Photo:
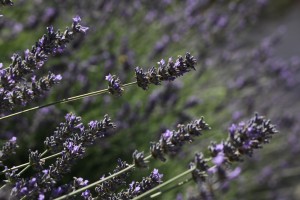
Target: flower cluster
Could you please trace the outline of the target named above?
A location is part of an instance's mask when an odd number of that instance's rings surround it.
[[[57,181],[61,180],[64,174],[70,171],[71,167],[77,160],[82,158],[84,155],[86,147],[92,144],[97,139],[109,136],[109,130],[115,127],[110,118],[105,114],[103,121],[93,121],[89,122],[87,129],[81,121],[81,118],[71,113],[70,113],[65,116],[66,122],[60,124],[52,136],[46,138],[45,143],[46,149],[53,153],[60,152],[56,155],[59,155],[54,164],[52,164],[47,168],[44,167],[45,163],[41,156],[37,151],[33,152],[30,152],[29,163],[37,172],[35,175],[30,178],[19,178],[14,175],[16,174],[7,173],[7,179],[16,179],[14,186],[12,190],[12,195],[19,198],[24,196],[37,197],[45,194],[52,190]],[[57,196],[72,191],[66,187],[64,190],[60,189],[58,193],[52,195]]]
[[[115,192],[117,191],[120,186],[125,186],[126,184],[126,180],[129,176],[131,172],[132,171],[128,171],[116,176],[109,180],[102,183],[95,187],[95,190],[97,194],[97,198],[104,199],[109,199],[113,197]],[[122,159],[118,159],[117,164],[119,165],[113,170],[113,174],[117,173],[126,168],[129,166],[126,162],[121,160]],[[101,179],[102,179],[105,177],[103,176]]]
[[[164,161],[166,160],[164,156],[164,154],[177,154],[180,150],[184,143],[188,142],[192,142],[194,137],[201,135],[202,135],[202,131],[208,130],[211,128],[206,123],[202,117],[201,119],[193,121],[186,125],[179,124],[177,131],[173,130],[173,131],[168,130],[164,133],[161,136],[159,142],[152,142],[150,147],[151,153],[152,156],[161,160]]]
[[[204,184],[208,184],[215,181],[206,181],[212,177],[212,175],[217,175],[217,180],[218,186],[222,189],[227,189],[228,187],[229,181],[233,179],[239,175],[242,170],[238,167],[231,171],[227,168],[234,162],[241,162],[244,155],[245,156],[252,156],[254,150],[262,147],[263,144],[268,143],[271,138],[274,134],[278,132],[273,124],[270,123],[270,120],[266,120],[263,116],[256,114],[253,118],[246,123],[241,121],[238,125],[233,124],[229,129],[229,134],[228,138],[220,143],[214,143],[208,147],[211,155],[211,161],[213,165],[211,167],[208,162],[209,159],[205,159],[204,155],[201,153],[194,156],[194,161],[190,163],[190,168],[196,168],[192,172],[193,179],[199,184],[200,188],[202,188]],[[208,191],[203,189],[200,192],[202,196],[209,196]]]
[[[108,89],[96,91],[64,99],[5,116],[5,118],[46,107],[68,102],[107,92],[116,96],[122,95],[126,86],[136,85],[146,91],[151,84],[160,85],[164,80],[168,85],[160,91],[154,91],[148,100],[136,101],[134,106],[127,102],[120,109],[115,107],[112,98],[105,99],[105,109],[116,109],[118,129],[131,129],[133,122],[144,128],[146,123],[152,122],[157,110],[163,114],[170,109],[175,110],[172,120],[181,122],[191,120],[193,116],[187,110],[199,104],[197,93],[193,89],[190,97],[184,98],[179,109],[173,109],[180,98],[181,86],[179,82],[171,82],[188,72],[196,69],[196,60],[189,52],[175,60],[171,59],[158,61],[158,66],[147,69],[135,68],[135,82],[123,84],[118,76],[110,74],[115,73],[117,62],[121,63],[121,72],[128,72],[134,64],[133,55],[142,53],[130,51],[131,41],[139,42],[137,38],[132,37],[131,32],[140,34],[142,29],[153,31],[152,24],[163,32],[153,48],[149,45],[151,59],[164,54],[170,45],[185,40],[194,41],[191,47],[201,62],[201,70],[197,70],[197,75],[202,75],[203,70],[212,70],[208,73],[215,73],[215,68],[206,68],[205,65],[217,65],[222,61],[234,60],[231,50],[239,52],[244,43],[238,34],[250,24],[254,23],[268,0],[258,0],[250,3],[245,1],[195,1],[177,2],[156,0],[145,3],[138,0],[133,0],[131,6],[126,3],[114,0],[98,2],[94,1],[75,4],[70,0],[65,0],[57,6],[37,8],[36,12],[44,12],[40,20],[34,12],[27,20],[25,28],[32,28],[41,22],[47,24],[47,33],[29,50],[24,51],[24,55],[15,54],[11,57],[12,63],[6,69],[0,62],[0,112],[5,114],[21,106],[26,106],[36,100],[64,78],[68,80],[69,85],[82,84],[80,88],[85,91],[90,89],[90,80],[85,74],[94,71],[93,66],[104,66],[102,74],[109,74],[104,78],[108,83]],[[95,199],[141,199],[159,190],[155,195],[165,193],[161,188],[170,183],[178,184],[165,190],[167,191],[181,185],[184,182],[175,182],[184,176],[190,176],[185,181],[194,180],[197,184],[202,199],[217,199],[213,193],[215,189],[227,190],[230,181],[241,174],[241,167],[232,168],[231,164],[241,162],[245,155],[252,156],[254,149],[262,148],[277,131],[270,121],[258,115],[246,123],[233,124],[229,129],[229,137],[219,143],[212,142],[208,149],[208,157],[203,153],[197,153],[190,164],[188,170],[163,183],[162,178],[171,174],[161,174],[158,169],[149,164],[151,157],[165,162],[167,156],[176,157],[185,145],[192,142],[205,131],[211,129],[202,117],[187,124],[179,124],[176,130],[165,130],[156,142],[151,142],[149,155],[144,157],[144,152],[134,151],[132,165],[118,158],[116,168],[91,184],[92,180],[70,174],[74,179],[66,177],[75,163],[85,156],[88,148],[98,140],[112,135],[112,131],[116,126],[106,114],[101,121],[91,121],[86,125],[83,119],[72,113],[65,115],[65,120],[58,125],[53,134],[44,140],[45,151],[29,150],[27,163],[9,168],[4,164],[4,160],[11,157],[18,145],[14,136],[4,144],[0,153],[0,164],[5,169],[1,172],[7,179],[0,189],[0,200],[4,188],[10,191],[10,199],[68,199],[72,198]],[[66,45],[72,41],[77,33],[86,33],[89,28],[81,25],[79,16],[74,17],[71,27],[62,32],[54,30],[50,24],[63,13],[69,15],[64,10],[67,6],[87,15],[89,23],[97,22],[92,31],[101,30],[101,40],[106,42],[98,45],[97,49],[89,48],[74,61],[69,55],[60,55],[63,61],[57,65],[67,70],[64,75],[49,73],[40,76],[38,70],[45,71],[43,67],[49,58],[66,51]],[[251,58],[272,67],[271,72],[281,75],[290,81],[290,71],[283,68],[280,62],[276,65],[267,59],[269,47],[256,52]],[[142,25],[128,32],[115,25],[117,33],[126,33],[121,47],[116,50],[114,46],[115,41],[119,41],[111,31],[107,23],[112,22],[117,25],[126,21],[138,22]],[[37,119],[37,116],[45,115],[44,109],[39,114],[29,118],[27,127],[22,129],[27,130],[33,120],[34,126],[47,127],[42,123],[45,118]],[[126,147],[122,155],[135,146],[131,139],[138,141],[146,141],[137,137],[133,131],[129,136],[130,145],[125,146],[123,141],[117,146]],[[131,172],[141,169],[152,171],[150,175],[139,180],[131,177]],[[95,109],[92,101],[86,100],[80,107],[82,112],[88,112]],[[8,34],[7,39],[24,28],[20,22],[20,27]],[[120,73],[121,80],[130,80],[130,73]],[[13,5],[11,0],[1,0],[0,5]],[[98,34],[92,34],[92,45],[99,39]],[[78,40],[71,47],[71,52],[84,40]],[[0,24],[0,27],[19,24],[15,22]],[[53,115],[46,111],[48,116],[56,118],[60,113]],[[157,130],[159,126],[150,124],[152,130]],[[98,151],[102,153],[100,160],[108,160],[102,156],[107,152]],[[41,5],[41,1],[35,1],[32,6]],[[213,105],[207,110],[219,109]],[[111,153],[117,152],[118,148],[113,148]],[[29,131],[42,133],[33,128]],[[120,136],[117,141],[123,140],[125,136]],[[109,163],[102,168],[109,169]],[[67,90],[61,87],[61,91],[70,92]],[[59,96],[59,90],[53,96]],[[23,174],[28,168],[30,172]],[[108,107],[109,102],[114,108]],[[83,8],[89,8],[86,13]],[[97,64],[104,61],[104,65]],[[108,145],[103,148],[108,148],[112,146]],[[113,157],[108,152],[109,158]],[[10,128],[11,124],[4,128]],[[89,174],[95,174],[92,170]],[[201,199],[198,195],[195,199]]]
[[[178,56],[178,59],[174,62],[170,57],[167,64],[164,60],[161,60],[158,64],[158,68],[152,67],[145,73],[141,68],[137,67],[135,68],[135,72],[137,83],[138,86],[145,90],[147,90],[149,86],[149,84],[153,84],[158,85],[163,81],[172,81],[178,77],[181,76],[192,69],[196,70],[195,69],[196,60],[190,53],[186,53],[185,57],[183,58],[182,56]]]
[[[126,190],[122,191],[118,193],[113,197],[110,199],[115,200],[122,199],[127,200],[131,199],[153,188],[163,181],[162,180],[163,175],[159,173],[157,169],[154,169],[148,177],[144,177],[141,182],[134,181],[129,184],[129,188]]]
[[[18,147],[17,143],[17,139],[16,137],[12,137],[9,141],[5,142],[5,143],[2,147],[2,148],[0,152],[0,166],[2,166],[2,161],[6,160],[8,158],[13,154],[15,154],[15,152]]]
[[[11,57],[12,61],[8,68],[3,69],[2,63],[0,63],[0,101],[2,102],[0,105],[0,111],[5,111],[12,110],[16,106],[26,106],[27,104],[40,97],[44,92],[49,90],[52,86],[56,84],[62,79],[62,75],[56,75],[51,72],[37,80],[35,76],[31,76],[31,80],[26,80],[24,77],[29,74],[31,74],[42,67],[48,59],[49,55],[51,55],[63,52],[66,46],[74,37],[76,33],[85,33],[88,28],[80,25],[79,23],[81,19],[78,16],[73,19],[72,29],[67,28],[62,34],[59,30],[55,32],[52,26],[47,28],[47,34],[44,34],[42,38],[30,49],[32,50],[27,49],[24,53],[24,58],[18,54],[15,54]]]
[[[66,121],[56,128],[56,130],[52,136],[46,138],[44,142],[46,149],[50,150],[55,153],[60,151],[64,146],[68,151],[73,152],[77,149],[78,151],[79,146],[74,145],[76,143],[81,146],[91,145],[97,138],[103,138],[109,136],[109,130],[115,128],[114,122],[113,124],[107,114],[102,121],[90,121],[87,128],[83,125],[81,117],[77,117],[74,113],[68,113],[65,117]]]

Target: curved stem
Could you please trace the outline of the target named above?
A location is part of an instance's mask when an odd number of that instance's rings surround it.
[[[103,89],[101,90],[100,90],[75,96],[68,98],[64,99],[54,102],[40,106],[38,106],[21,111],[8,115],[1,117],[0,116],[0,120],[8,118],[19,115],[23,113],[25,113],[31,111],[37,110],[42,108],[47,107],[58,104],[65,103],[81,99],[87,97],[89,97],[102,94],[108,92],[108,89]],[[130,82],[132,83],[124,84],[123,87],[126,87],[137,83],[135,82]]]

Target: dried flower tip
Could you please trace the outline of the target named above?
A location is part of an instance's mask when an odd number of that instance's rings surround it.
[[[132,156],[133,158],[133,162],[137,168],[147,168],[147,161],[145,161],[144,156],[144,152],[139,152],[136,150],[135,150]]]
[[[121,96],[123,91],[124,91],[124,89],[120,80],[116,75],[112,75],[110,74],[108,75],[107,75],[105,79],[110,83],[108,83],[109,85],[108,90],[110,94]]]
[[[137,82],[137,85],[142,88],[142,89],[147,90],[149,86],[147,86],[151,83],[149,81],[146,73],[144,73],[142,69],[138,67],[136,67],[135,70],[135,74]]]
[[[138,86],[145,90],[147,90],[149,86],[149,84],[153,84],[158,85],[163,81],[172,81],[176,79],[177,77],[181,76],[185,73],[191,71],[191,69],[195,69],[196,61],[193,56],[192,57],[190,53],[186,53],[185,58],[181,57],[183,56],[178,56],[178,58],[174,63],[171,57],[168,61],[167,63],[162,59],[159,63],[158,61],[158,65],[157,69],[153,67],[149,69],[145,74],[142,69],[138,67],[135,68],[135,72],[137,83]]]

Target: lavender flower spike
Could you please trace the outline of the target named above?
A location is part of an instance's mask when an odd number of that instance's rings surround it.
[[[205,122],[203,118],[201,118],[201,119],[193,121],[186,125],[179,124],[177,131],[173,130],[173,131],[168,130],[164,133],[161,136],[159,142],[152,142],[150,146],[151,155],[155,158],[159,158],[162,162],[166,160],[164,156],[164,154],[176,154],[180,151],[182,146],[187,142],[192,142],[194,137],[198,136],[202,134],[202,131],[208,130],[210,129],[209,125]]]
[[[171,57],[169,60],[167,64],[164,60],[161,60],[158,64],[158,68],[153,68],[155,67],[150,68],[145,74],[141,68],[137,67],[135,68],[135,72],[137,83],[138,86],[145,90],[147,90],[149,86],[151,83],[157,85],[158,85],[163,81],[172,81],[176,79],[177,77],[181,76],[187,72],[191,71],[192,69],[195,70],[196,60],[191,54],[187,52],[184,59],[182,56],[178,56],[177,60],[174,63]]]

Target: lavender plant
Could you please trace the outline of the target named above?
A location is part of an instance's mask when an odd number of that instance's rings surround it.
[[[3,137],[8,140],[1,149],[2,181],[1,193],[7,193],[6,198],[27,199],[63,199],[67,198],[98,199],[124,199],[165,198],[169,191],[176,193],[182,188],[195,186],[195,193],[184,192],[188,199],[219,199],[219,193],[236,189],[229,186],[230,182],[241,174],[244,169],[242,163],[244,155],[251,156],[254,150],[262,147],[277,131],[270,122],[257,114],[249,121],[230,126],[227,140],[222,140],[222,134],[216,137],[222,142],[206,145],[207,141],[215,140],[214,133],[223,131],[209,131],[213,134],[201,134],[210,129],[203,118],[196,120],[201,112],[217,128],[221,120],[226,121],[222,101],[227,102],[221,88],[204,88],[216,80],[212,75],[217,68],[212,65],[239,63],[253,64],[257,57],[266,56],[256,62],[257,68],[262,65],[266,66],[266,73],[281,74],[283,79],[282,62],[275,66],[269,54],[253,52],[248,58],[248,51],[234,58],[235,52],[241,52],[243,41],[240,32],[247,30],[259,20],[267,5],[267,1],[255,1],[250,10],[247,1],[156,1],[152,2],[132,1],[132,6],[116,1],[90,2],[79,2],[75,5],[70,1],[59,2],[59,6],[50,3],[35,1],[39,8],[35,14],[30,14],[24,27],[30,29],[40,26],[48,26],[47,32],[30,50],[26,50],[23,57],[15,53],[8,68],[1,69],[1,87],[2,94],[0,123],[2,124]],[[62,18],[71,18],[67,6],[84,17],[86,24],[90,24],[89,28],[81,25],[79,16],[73,17],[72,28],[62,32],[53,30],[51,24]],[[178,51],[172,52],[173,47],[180,49],[188,49],[192,52],[176,58],[160,59],[166,55],[177,55]],[[95,171],[82,170],[84,165],[94,168],[93,164],[99,160],[102,164]],[[174,173],[172,165],[177,159],[184,164],[176,166]],[[13,156],[26,154],[27,158],[13,159]],[[177,129],[172,131],[167,128],[177,123]],[[4,38],[12,39],[23,33],[20,31],[12,37]],[[102,120],[96,121],[100,114],[105,116]],[[231,86],[226,94],[237,89]],[[35,134],[40,140],[30,140]],[[12,5],[10,1],[2,1],[3,5],[7,4]],[[194,150],[203,152],[192,156]],[[153,60],[161,60],[153,67]],[[128,27],[119,25],[128,21]],[[199,99],[207,93],[208,99]],[[64,123],[59,120],[65,114]],[[14,128],[10,125],[14,122],[18,122]],[[135,87],[139,87],[147,91],[140,91]],[[151,84],[161,86],[150,88]],[[9,27],[5,22],[2,27]],[[117,160],[117,167],[112,168]],[[17,146],[16,137],[20,142]],[[190,157],[192,162],[188,165]],[[202,140],[197,139],[201,135]],[[21,150],[15,150],[19,146]]]

